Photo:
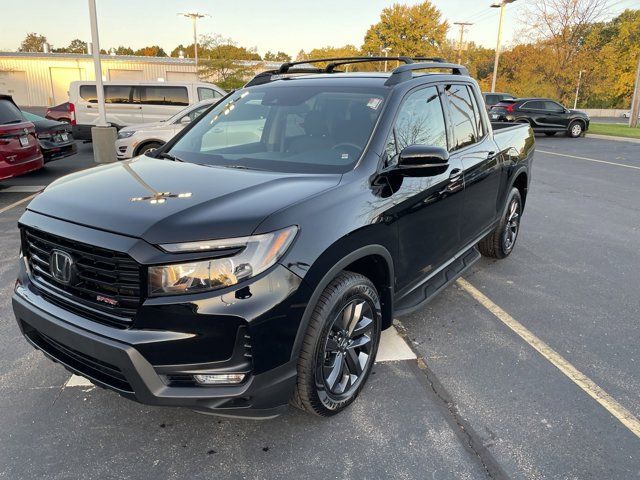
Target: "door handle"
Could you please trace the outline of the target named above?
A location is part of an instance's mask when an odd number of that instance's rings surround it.
[[[451,171],[449,179],[450,183],[454,183],[458,181],[462,178],[462,170],[458,168],[455,168]]]

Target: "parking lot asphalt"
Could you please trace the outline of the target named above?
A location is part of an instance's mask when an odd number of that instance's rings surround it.
[[[362,397],[346,412],[330,419],[317,419],[293,410],[277,419],[261,422],[210,417],[183,410],[142,406],[90,385],[72,386],[69,373],[28,346],[18,331],[10,307],[18,244],[15,224],[25,204],[0,213],[0,356],[3,366],[0,381],[0,478],[430,478],[623,479],[640,478],[640,438],[617,418],[608,402],[600,402],[526,342],[459,283],[451,286],[425,308],[398,320],[398,327],[420,359],[378,363]],[[541,340],[637,419],[640,415],[640,336],[638,332],[640,269],[640,152],[636,144],[584,138],[575,140],[559,137],[538,137],[531,185],[517,247],[505,261],[480,260],[466,275],[464,279]],[[82,145],[80,155],[54,163],[45,171],[0,184],[0,209],[31,193],[5,193],[8,186],[44,185],[58,175],[91,165],[90,145]]]

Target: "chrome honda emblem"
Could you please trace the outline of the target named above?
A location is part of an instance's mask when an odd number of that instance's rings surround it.
[[[63,284],[67,285],[71,283],[73,276],[74,259],[67,253],[60,250],[52,250],[50,258],[50,272],[54,279]]]

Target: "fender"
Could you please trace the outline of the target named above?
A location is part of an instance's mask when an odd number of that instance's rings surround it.
[[[393,316],[393,279],[395,278],[391,253],[384,246],[377,244],[373,244],[365,246],[353,251],[345,256],[333,265],[324,275],[315,287],[306,307],[300,322],[291,355],[291,359],[297,361],[302,344],[312,313],[321,294],[328,284],[343,270],[350,264],[359,259],[371,255],[379,255],[384,258],[387,265],[391,285],[387,285],[388,292],[379,292],[390,304],[387,309],[387,315]],[[383,311],[383,318],[385,314]]]

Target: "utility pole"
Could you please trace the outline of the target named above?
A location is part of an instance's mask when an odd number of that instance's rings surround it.
[[[380,50],[385,54],[384,68],[384,72],[387,72],[388,68],[388,61],[385,59],[387,58],[389,53],[391,50],[391,48],[390,47],[386,47]]]
[[[463,37],[464,37],[465,27],[473,25],[473,23],[463,22],[454,22],[454,24],[459,26],[460,28],[460,34],[458,48],[458,54],[457,63],[460,64],[462,63]]]
[[[576,109],[578,101],[580,88],[581,86],[581,81],[584,70],[580,70],[579,73],[578,83],[577,85],[575,97],[574,104],[573,108]]]
[[[192,20],[193,31],[194,47],[194,51],[195,65],[197,70],[198,64],[198,54],[197,31],[197,20],[208,16],[210,15],[205,14],[201,14],[196,12],[194,13],[178,13],[178,15],[181,15]]]
[[[638,65],[636,74],[635,85],[630,114],[629,123],[629,128],[636,128],[638,125],[638,117],[640,114],[640,56],[638,60]]]
[[[494,93],[495,91],[499,59],[500,56],[501,40],[503,19],[505,6],[510,3],[512,3],[516,0],[503,0],[500,2],[496,2],[491,5],[492,8],[500,8],[500,13],[498,29],[498,37],[495,56],[491,92]]]

